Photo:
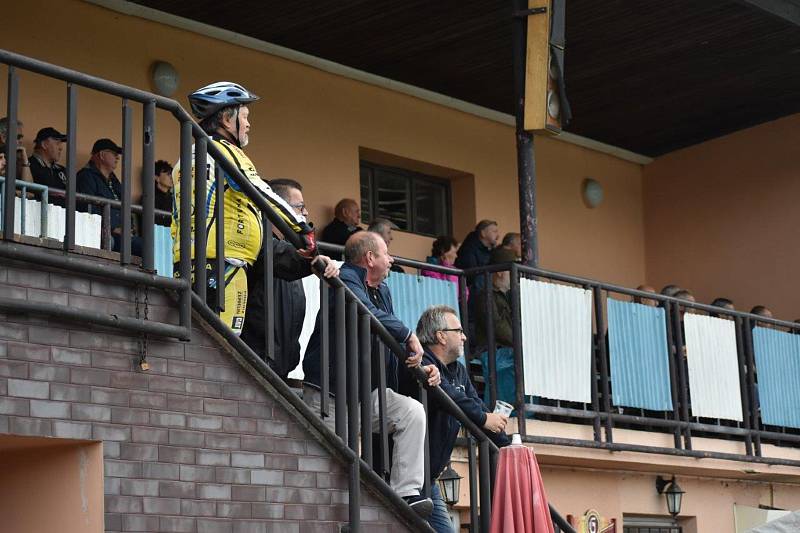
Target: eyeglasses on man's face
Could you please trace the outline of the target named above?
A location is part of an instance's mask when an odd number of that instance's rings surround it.
[[[463,328],[446,328],[439,331],[450,332],[456,332],[461,335],[462,334],[464,334],[464,332]]]
[[[307,212],[307,208],[305,203],[295,203],[293,204],[289,204],[290,206],[300,212]]]

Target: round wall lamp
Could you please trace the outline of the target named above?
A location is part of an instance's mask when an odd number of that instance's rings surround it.
[[[582,198],[585,205],[589,208],[596,208],[603,202],[604,196],[603,186],[596,180],[592,178],[587,178],[582,181],[581,190]]]
[[[153,86],[157,94],[166,97],[170,97],[176,93],[179,81],[179,77],[175,68],[168,62],[158,61],[153,64],[151,74]]]

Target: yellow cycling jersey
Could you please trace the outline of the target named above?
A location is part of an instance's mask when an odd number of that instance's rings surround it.
[[[222,170],[224,177],[223,206],[224,258],[229,259],[240,260],[252,265],[260,252],[262,243],[262,220],[260,211],[256,204],[244,193],[230,176]],[[279,197],[258,174],[252,162],[239,147],[224,139],[213,137],[212,141],[221,151],[250,181],[265,197],[270,204],[286,221],[294,231],[301,233],[306,224],[305,218],[301,215],[296,214],[286,201]],[[214,159],[209,155],[207,159],[206,214],[207,259],[217,258],[216,235],[218,224],[216,218],[215,207],[219,194],[216,183]],[[174,197],[171,231],[173,242],[173,262],[179,262],[181,254],[179,238],[180,218],[180,180],[181,170],[179,161],[173,169]],[[195,259],[194,240],[195,222],[192,214],[192,259]],[[194,181],[194,148],[193,146],[192,165],[192,177]],[[194,193],[191,193],[192,212],[194,214]]]

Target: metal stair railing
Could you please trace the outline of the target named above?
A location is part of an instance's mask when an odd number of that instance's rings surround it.
[[[206,270],[198,267],[193,274],[191,253],[181,253],[178,280],[154,275],[154,181],[149,173],[155,158],[155,109],[168,110],[180,124],[180,169],[194,168],[195,173],[181,171],[179,213],[192,213],[192,196],[195,200],[193,215],[179,217],[178,239],[181,251],[194,247],[196,264],[205,265],[207,261],[205,228],[208,215],[205,208],[207,178],[206,153],[214,159],[217,190],[224,190],[222,180],[231,178],[262,212],[265,241],[276,230],[298,250],[304,246],[299,236],[295,234],[250,181],[219,149],[177,101],[4,50],[0,50],[0,63],[8,64],[8,111],[7,170],[3,215],[4,222],[0,250],[1,257],[24,260],[127,282],[176,291],[180,318],[178,326],[79,310],[27,309],[31,311],[83,319],[136,331],[189,340],[193,307],[243,354],[253,354],[230,330],[221,329],[217,315],[224,306],[224,284],[211,308],[206,301]],[[19,238],[14,232],[19,75],[17,68],[66,82],[67,134],[67,187],[65,192],[66,224],[63,254],[55,254],[16,243]],[[123,195],[116,207],[121,210],[122,225],[118,267],[82,259],[68,253],[75,249],[76,189],[76,154],[78,91],[81,86],[121,98],[123,163],[122,168]],[[338,439],[349,448],[349,525],[352,532],[360,531],[360,481],[366,478],[379,485],[396,505],[404,506],[381,476],[367,475],[377,459],[371,447],[371,408],[369,378],[373,340],[402,360],[406,351],[337,277],[321,283],[321,293],[334,290],[336,305],[333,318],[347,325],[335,331],[337,345],[350,349],[347,358],[336,362],[341,371],[335,400],[338,413],[347,413],[347,421],[337,422]],[[498,449],[440,388],[423,386],[427,375],[418,367],[414,375],[420,382],[423,405],[429,394],[466,428],[479,451],[477,459],[471,450],[469,466],[472,478],[478,465],[480,514],[472,501],[472,531],[488,532],[491,514],[491,486]],[[132,205],[132,103],[142,105],[142,178],[143,192],[141,204],[143,250],[140,269],[133,264],[131,249],[131,213],[136,210]],[[272,246],[261,246],[265,265],[266,344],[270,354],[274,343],[275,310],[272,295]],[[379,452],[386,466],[389,444],[382,406]],[[329,347],[325,346],[322,365],[323,383],[327,383]],[[565,531],[573,531],[552,507],[553,520]],[[217,250],[224,249],[224,232],[220,223],[217,233]],[[220,253],[213,261],[218,272],[224,272],[224,255]],[[215,217],[224,220],[224,202],[217,200]],[[281,380],[265,365],[259,365],[274,383]],[[406,506],[402,512],[414,524],[413,512]],[[2,302],[0,306],[22,306],[22,301]],[[323,384],[323,415],[328,391]],[[428,465],[429,451],[426,438],[424,461]],[[345,376],[355,384],[346,391]],[[430,494],[427,471],[424,492]],[[428,526],[415,520],[419,530]],[[357,422],[361,420],[361,442]],[[358,380],[359,371],[367,378]],[[381,355],[377,364],[385,363]]]

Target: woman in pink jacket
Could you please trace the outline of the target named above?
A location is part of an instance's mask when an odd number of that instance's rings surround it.
[[[454,262],[456,257],[459,244],[457,240],[451,236],[439,236],[432,244],[431,256],[427,257],[426,261],[431,264],[449,267],[454,267]],[[434,271],[422,270],[421,275],[438,279],[448,280],[454,283],[458,284],[458,276],[453,274],[447,274]]]

